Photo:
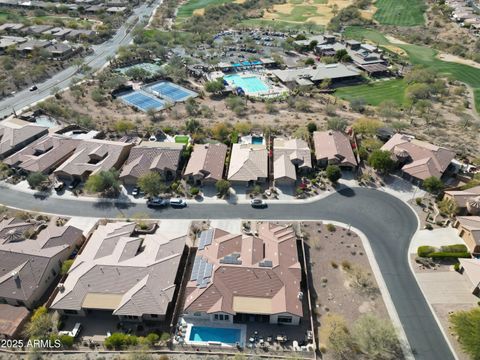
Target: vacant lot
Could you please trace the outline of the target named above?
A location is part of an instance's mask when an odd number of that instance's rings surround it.
[[[385,25],[408,26],[415,26],[424,24],[425,21],[424,14],[426,7],[424,0],[377,0],[375,3],[377,10],[373,18],[380,23]]]
[[[350,101],[354,99],[364,99],[368,105],[377,106],[385,100],[394,100],[398,105],[403,105],[405,100],[405,94],[406,84],[403,79],[393,79],[395,80],[381,81],[369,84],[338,88],[335,94],[342,99]]]

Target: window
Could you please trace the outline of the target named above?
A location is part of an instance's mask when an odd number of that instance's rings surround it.
[[[278,316],[278,318],[277,322],[280,323],[292,323],[292,317],[288,316]]]
[[[214,317],[215,320],[219,320],[219,315],[217,314],[215,314]]]
[[[203,315],[199,312],[195,312],[193,315],[198,317],[199,316]]]
[[[229,315],[224,315],[224,320],[227,320],[225,321],[229,320]]]
[[[158,314],[150,314],[151,318],[158,318]]]
[[[75,315],[79,313],[75,310],[70,310],[66,309],[65,311],[64,309],[64,313],[67,314]]]

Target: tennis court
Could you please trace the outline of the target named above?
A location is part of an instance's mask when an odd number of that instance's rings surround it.
[[[140,91],[136,91],[120,96],[121,100],[128,105],[135,107],[140,110],[146,112],[151,109],[156,110],[162,110],[165,106],[165,102],[150,95],[144,92]]]
[[[147,89],[151,91],[152,93],[165,99],[172,102],[181,102],[193,97],[196,97],[198,94],[194,92],[176,84],[167,81],[163,81],[148,86]]]

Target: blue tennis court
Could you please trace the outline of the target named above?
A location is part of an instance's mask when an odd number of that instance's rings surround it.
[[[120,99],[127,104],[135,107],[142,111],[146,112],[151,109],[156,110],[162,110],[165,106],[165,102],[150,95],[139,91],[135,91],[119,97]]]
[[[163,81],[146,87],[156,95],[166,99],[168,101],[175,102],[179,102],[184,101],[192,97],[196,97],[198,94],[181,86],[175,84],[167,81]]]

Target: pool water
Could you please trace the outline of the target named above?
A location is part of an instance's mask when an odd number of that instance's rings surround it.
[[[235,86],[243,89],[245,93],[250,94],[265,92],[268,92],[269,88],[267,84],[266,84],[259,78],[253,75],[247,76],[241,76],[237,74],[233,74],[224,76],[224,80],[230,85],[235,85]]]
[[[58,125],[58,123],[54,120],[46,116],[40,116],[35,119],[35,123],[38,125],[48,127],[46,128],[51,128]]]
[[[252,136],[252,144],[257,145],[259,145],[263,144],[263,137],[257,136]]]
[[[241,331],[240,329],[230,328],[219,328],[211,327],[193,326],[191,329],[189,340],[197,342],[221,342],[227,344],[231,344],[240,343]]]

